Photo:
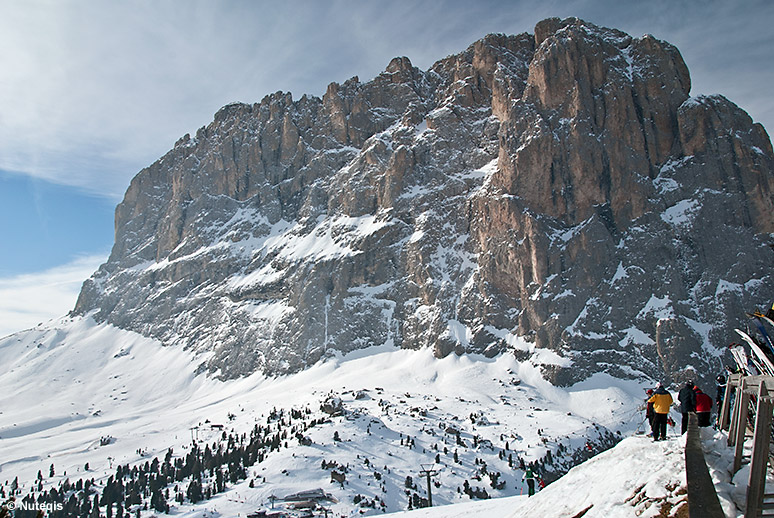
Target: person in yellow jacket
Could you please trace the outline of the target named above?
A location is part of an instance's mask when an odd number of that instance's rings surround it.
[[[653,441],[666,440],[667,421],[670,409],[673,402],[673,398],[664,388],[660,383],[654,393],[647,403],[653,403],[653,407],[655,414],[654,420]]]

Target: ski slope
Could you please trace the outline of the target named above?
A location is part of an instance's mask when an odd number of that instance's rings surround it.
[[[598,516],[633,516],[625,506],[616,515],[614,510],[643,483],[647,499],[661,498],[658,487],[684,484],[679,471],[681,449],[676,438],[654,446],[643,435],[626,440],[575,469],[528,501],[520,467],[505,460],[507,453],[528,462],[543,460],[550,451],[558,464],[564,451],[584,453],[609,433],[621,438],[632,435],[641,423],[642,385],[600,375],[568,389],[554,387],[542,378],[537,366],[503,355],[490,359],[480,356],[435,358],[430,350],[410,351],[384,346],[335,358],[293,375],[271,378],[258,375],[223,382],[196,372],[205,358],[86,318],[66,319],[0,340],[0,361],[6,368],[0,376],[0,482],[18,478],[22,488],[29,489],[39,471],[46,474],[53,463],[56,475],[44,478],[44,487],[54,487],[65,479],[94,478],[98,487],[121,465],[140,465],[173,449],[175,457],[185,455],[194,439],[200,444],[216,444],[224,433],[247,434],[256,424],[278,426],[270,416],[274,410],[305,409],[322,423],[307,431],[308,445],[292,442],[249,469],[248,479],[229,485],[227,491],[195,505],[173,503],[171,514],[189,517],[239,516],[269,506],[269,498],[321,487],[338,500],[330,506],[335,516],[374,515],[407,510],[406,477],[415,479],[414,493],[425,496],[425,484],[419,472],[424,462],[438,470],[433,498],[436,508],[405,516],[505,516],[519,508],[519,516],[551,516],[550,507],[563,516],[580,505],[593,504]],[[323,460],[347,467],[346,484],[331,483],[330,470],[320,469]],[[474,502],[459,490],[466,480],[493,498]],[[333,415],[320,411],[324,402],[340,404],[343,412]],[[372,508],[354,504],[356,495],[379,504]],[[491,473],[497,472],[505,486],[496,490]],[[648,476],[646,471],[663,459],[664,467]]]
[[[636,436],[625,439],[615,447],[574,468],[565,476],[530,498],[522,496],[479,502],[474,502],[385,515],[385,518],[467,518],[471,516],[514,518],[564,518],[576,516],[587,518],[615,518],[674,516],[687,504],[684,459],[685,437],[671,435],[668,441],[655,443],[645,436]],[[725,439],[719,434],[709,430],[701,430],[708,463],[725,515],[729,517],[740,517],[744,514],[736,508],[744,504],[746,482],[749,470],[743,468],[732,481],[728,475],[734,454],[724,443]]]

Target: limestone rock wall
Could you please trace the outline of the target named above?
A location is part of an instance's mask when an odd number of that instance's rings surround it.
[[[330,85],[322,99],[277,92],[252,105],[236,104],[221,108],[210,125],[180,139],[170,152],[135,177],[116,211],[116,242],[108,262],[85,283],[75,311],[200,352],[203,368],[226,378],[262,370],[271,373],[291,372],[331,355],[383,344],[412,348],[433,347],[437,354],[475,352],[491,355],[506,351],[538,364],[555,383],[571,383],[597,373],[668,380],[711,373],[720,367],[732,327],[743,325],[743,312],[772,298],[771,249],[774,156],[767,132],[733,103],[720,96],[690,98],[690,74],[676,47],[647,35],[639,38],[572,18],[540,21],[533,35],[490,35],[422,72],[405,57],[392,59],[384,72],[365,84],[354,78]]]

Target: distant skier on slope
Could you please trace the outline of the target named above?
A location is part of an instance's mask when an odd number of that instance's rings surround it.
[[[528,487],[528,496],[533,496],[535,493],[535,477],[533,473],[531,468],[527,468],[522,478],[522,481],[526,480]]]
[[[655,428],[653,441],[666,440],[667,421],[670,408],[673,402],[673,398],[665,389],[660,382],[653,396],[647,402],[653,403],[655,415],[654,422]]]

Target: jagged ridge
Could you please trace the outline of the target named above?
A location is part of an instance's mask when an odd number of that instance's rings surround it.
[[[493,354],[508,350],[540,364],[555,383],[570,383],[602,370],[621,377],[680,378],[688,364],[702,375],[717,367],[729,326],[744,308],[768,298],[774,284],[769,274],[773,156],[768,134],[739,108],[721,96],[689,98],[690,75],[676,47],[647,35],[639,39],[576,19],[550,19],[537,24],[534,35],[490,35],[423,72],[399,57],[371,82],[332,83],[322,98],[276,93],[253,105],[227,105],[194,137],[184,136],[170,152],[135,177],[116,213],[116,243],[108,262],[84,285],[75,312],[205,353],[206,367],[228,378],[260,370],[275,374],[297,370],[331,353],[387,343],[406,348],[433,347],[438,355],[471,351]]]

